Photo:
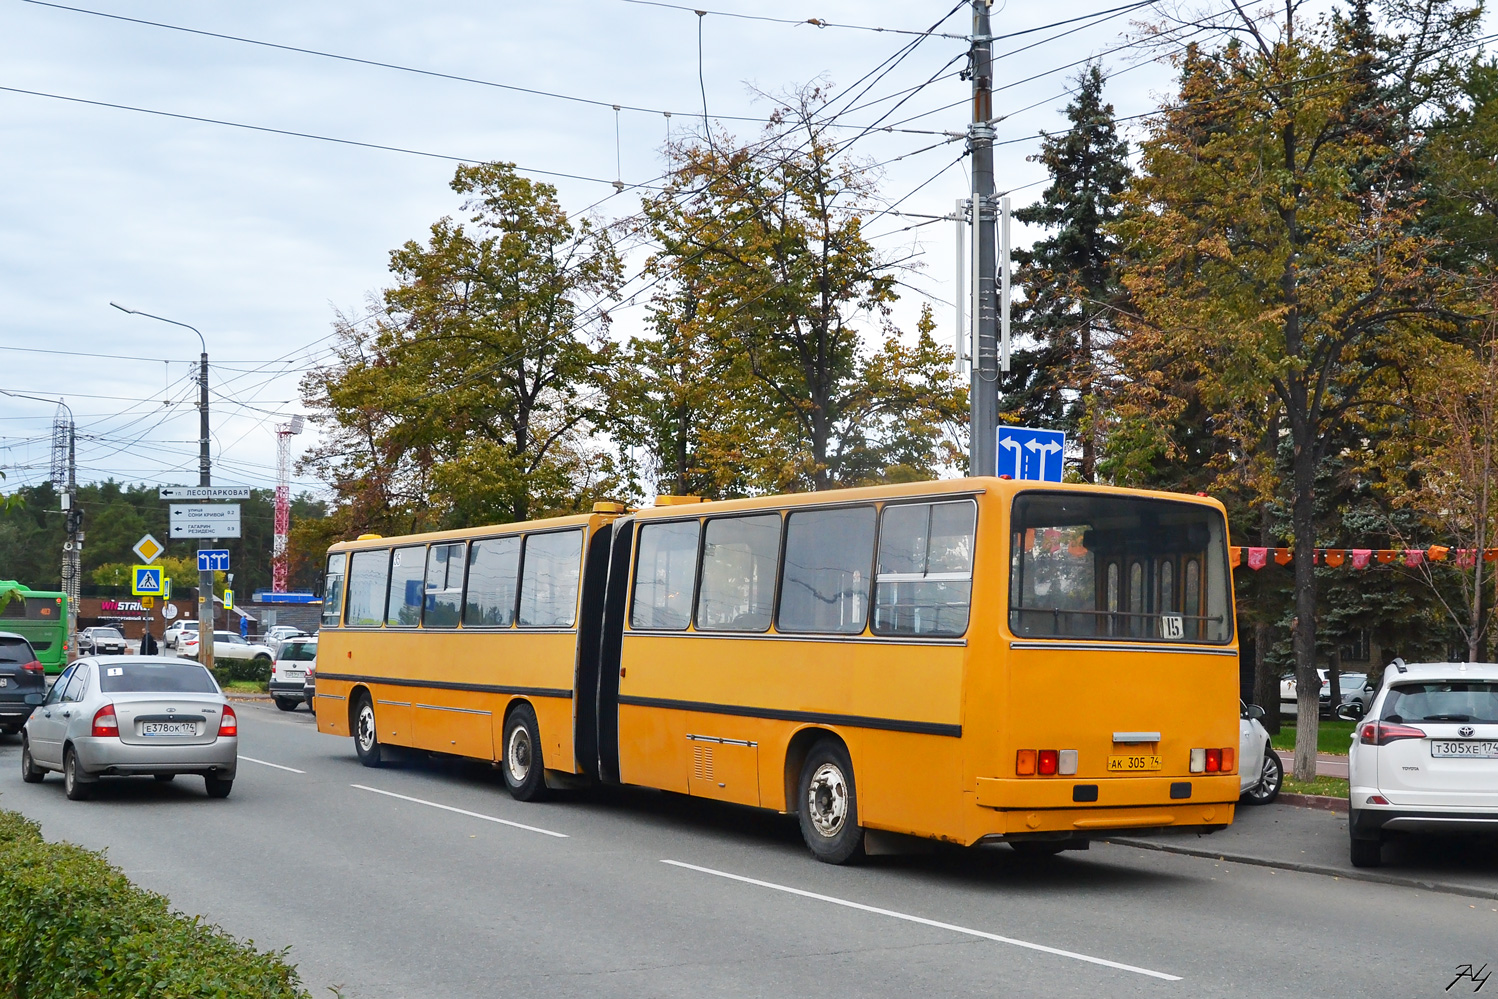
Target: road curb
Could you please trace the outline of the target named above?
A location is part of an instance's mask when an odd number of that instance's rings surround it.
[[[1277,797],[1280,802],[1296,806],[1313,808],[1342,813],[1347,813],[1349,809],[1348,799],[1332,796],[1310,795],[1283,792]]]
[[[268,701],[273,700],[273,696],[267,692],[254,692],[234,691],[224,693],[226,699],[232,701],[236,700],[245,701]],[[1284,795],[1280,797],[1288,797]]]
[[[1289,861],[1284,861],[1241,854],[1172,845],[1155,841],[1121,838],[1103,840],[1110,844],[1168,853],[1296,872],[1328,876],[1333,878],[1420,889],[1446,894],[1487,899],[1498,899],[1498,890],[1461,886],[1358,869],[1346,869]]]

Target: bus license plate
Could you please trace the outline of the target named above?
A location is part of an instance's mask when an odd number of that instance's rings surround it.
[[[1162,769],[1161,757],[1157,755],[1113,755],[1108,757],[1108,771],[1113,772],[1133,772],[1158,771]]]
[[[194,723],[186,722],[142,722],[141,727],[142,735],[149,736],[179,736],[196,734],[196,727]]]
[[[1435,758],[1463,758],[1498,759],[1498,741],[1468,740],[1442,740],[1431,742],[1431,755]]]

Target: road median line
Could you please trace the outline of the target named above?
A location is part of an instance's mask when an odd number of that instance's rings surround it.
[[[1154,851],[1295,872],[1312,874],[1348,880],[1427,890],[1439,893],[1488,899],[1498,899],[1498,890],[1472,886],[1468,887],[1360,869],[1345,869],[1321,865],[1271,859],[1198,848],[1171,845],[1154,841],[1119,838],[1102,840],[1109,844]]]
[[[676,867],[857,910],[1031,950],[1168,981],[1182,981],[1181,977],[1153,970],[1070,951],[874,906],[679,861],[663,859],[662,863]]]
[[[527,831],[533,832],[556,838],[571,838],[568,834],[553,831],[451,806],[404,795],[360,784],[350,784],[351,787],[390,797],[439,809]]]

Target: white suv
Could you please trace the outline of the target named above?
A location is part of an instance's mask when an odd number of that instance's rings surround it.
[[[1391,832],[1498,833],[1498,665],[1471,663],[1406,664],[1398,659],[1385,670],[1382,686],[1357,727],[1349,755],[1351,861],[1357,867],[1375,867],[1381,863],[1381,846]]]

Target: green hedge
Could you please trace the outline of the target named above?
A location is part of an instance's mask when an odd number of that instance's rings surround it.
[[[221,685],[230,682],[248,681],[266,683],[270,680],[271,664],[270,660],[244,660],[226,659],[215,659],[213,671],[216,678]]]
[[[44,842],[37,825],[19,814],[0,810],[0,996],[12,999],[148,999],[309,999],[284,953],[260,952],[216,927],[171,911],[165,898],[138,888],[99,854],[70,844]]]

